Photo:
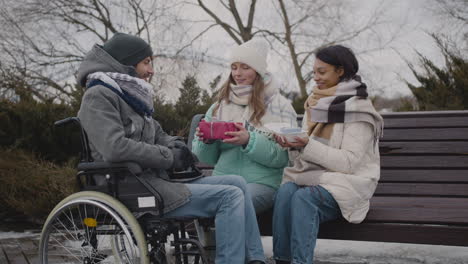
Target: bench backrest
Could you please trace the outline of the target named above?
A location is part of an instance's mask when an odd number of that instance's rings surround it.
[[[371,200],[370,210],[363,224],[357,225],[342,223],[333,223],[322,228],[319,236],[323,238],[394,242],[434,244],[468,246],[468,111],[441,111],[439,112],[413,112],[391,113],[383,115],[385,123],[384,135],[379,144],[381,159],[381,177],[374,196]]]
[[[384,114],[385,125],[384,136],[380,141],[381,165],[381,178],[375,196],[372,200],[372,210],[368,213],[367,221],[385,221],[442,224],[461,224],[468,225],[468,111],[424,112]]]
[[[381,177],[374,196],[371,200],[371,208],[363,224],[353,225],[340,221],[321,227],[319,238],[397,242],[420,243],[468,246],[468,111],[435,111],[433,112],[404,112],[383,114],[385,124],[384,135],[379,144],[381,159]],[[271,233],[271,211],[264,218],[260,217],[259,224],[263,234],[267,235]],[[196,126],[203,115],[198,115],[193,118],[190,145]],[[302,116],[298,116],[298,123],[301,124]]]

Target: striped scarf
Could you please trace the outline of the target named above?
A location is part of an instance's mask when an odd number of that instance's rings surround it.
[[[153,104],[153,92],[151,84],[150,84],[142,79],[130,76],[130,75],[113,72],[98,72],[88,75],[87,80],[86,87],[90,88],[96,85],[101,85],[107,87],[117,94],[136,112],[140,115],[146,117],[151,117],[154,111]]]
[[[334,123],[341,123],[356,122],[360,121],[370,123],[374,128],[375,135],[376,139],[381,137],[383,129],[383,119],[376,111],[368,97],[367,88],[366,84],[362,83],[360,77],[357,75],[354,79],[338,83],[336,86],[325,89],[319,89],[315,86],[312,93],[307,99],[304,106],[306,116],[308,134],[312,136],[323,143],[328,144],[332,134]]]

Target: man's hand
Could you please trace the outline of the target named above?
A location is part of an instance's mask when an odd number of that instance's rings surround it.
[[[176,171],[183,171],[187,169],[194,161],[194,159],[192,153],[189,149],[185,144],[176,144],[171,150],[173,154],[174,158],[173,169]]]

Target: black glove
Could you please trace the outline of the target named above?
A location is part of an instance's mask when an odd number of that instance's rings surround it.
[[[184,171],[194,163],[194,159],[191,152],[184,142],[180,141],[176,140],[178,141],[174,141],[173,147],[171,148],[173,155],[174,159],[173,168],[176,171]]]
[[[174,136],[172,141],[167,144],[167,147],[171,149],[177,146],[177,147],[181,147],[182,145],[186,145],[183,138],[184,137]]]

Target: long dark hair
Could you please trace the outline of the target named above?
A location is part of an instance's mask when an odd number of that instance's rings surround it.
[[[324,62],[334,66],[338,68],[342,68],[344,72],[339,81],[349,80],[354,78],[359,69],[359,65],[355,55],[352,50],[348,48],[341,45],[334,45],[330,46],[320,49],[316,54],[316,58],[317,58]]]

